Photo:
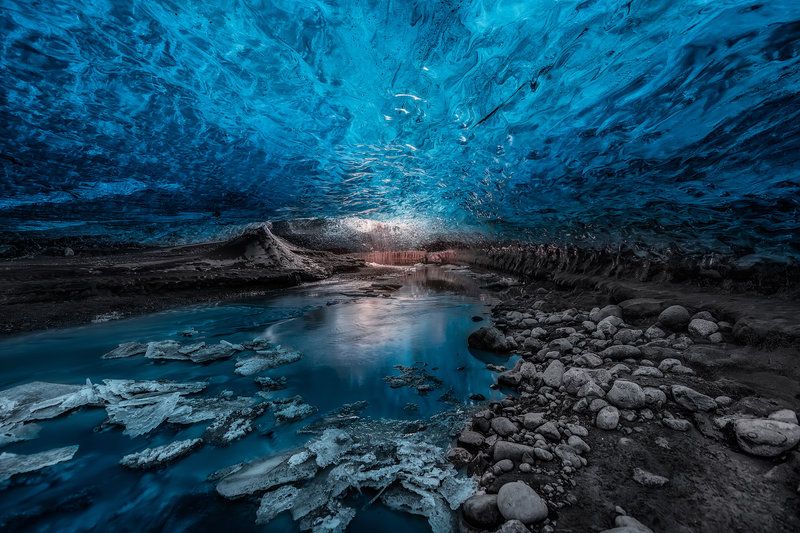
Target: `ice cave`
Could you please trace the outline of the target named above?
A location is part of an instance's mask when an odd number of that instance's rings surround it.
[[[0,530],[12,532],[212,532],[708,533],[800,532],[800,4],[788,0],[0,0]]]

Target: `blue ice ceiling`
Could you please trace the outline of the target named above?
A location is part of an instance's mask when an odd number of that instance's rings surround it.
[[[0,0],[0,221],[10,229],[103,220],[132,225],[186,220],[195,225],[270,219],[355,216],[383,220],[402,219],[521,238],[597,244],[634,243],[657,246],[676,243],[685,249],[792,256],[800,253],[800,1],[719,0],[327,1],[186,0]]]

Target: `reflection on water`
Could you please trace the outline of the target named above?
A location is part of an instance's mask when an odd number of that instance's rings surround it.
[[[472,393],[497,398],[502,394],[490,389],[495,377],[484,367],[487,363],[467,351],[466,336],[478,326],[471,317],[486,316],[491,298],[479,289],[480,282],[464,272],[431,267],[397,271],[397,275],[375,281],[401,288],[391,291],[373,288],[371,282],[328,281],[263,298],[187,308],[122,321],[15,337],[0,341],[0,388],[38,380],[73,383],[110,378],[209,381],[205,395],[214,396],[225,390],[252,397],[258,390],[252,378],[234,374],[234,359],[201,365],[184,362],[156,362],[140,357],[115,360],[100,360],[101,355],[122,342],[173,339],[188,343],[179,333],[193,326],[199,333],[193,340],[242,342],[263,335],[273,343],[293,346],[305,355],[299,362],[261,373],[266,376],[288,378],[288,387],[275,396],[300,395],[323,414],[346,403],[367,400],[366,416],[404,419],[425,418],[450,406],[441,397],[451,388],[455,398],[468,403]],[[146,473],[126,471],[116,464],[125,453],[200,435],[206,425],[161,427],[147,436],[131,439],[115,426],[98,429],[106,416],[102,409],[87,409],[42,424],[40,439],[5,446],[3,452],[32,453],[77,443],[81,447],[74,461],[11,482],[0,497],[0,525],[25,530],[145,530],[149,529],[210,530],[224,521],[228,529],[254,530],[254,506],[221,501],[205,477],[220,468],[299,446],[309,437],[296,432],[314,418],[275,428],[270,415],[260,418],[257,431],[225,448],[208,447],[166,468]],[[408,531],[425,531],[426,521],[400,515],[374,504],[351,524],[350,531],[372,531],[380,523],[390,519],[393,525]],[[413,388],[390,388],[383,377],[399,374],[394,365],[419,366],[443,382],[442,387],[422,395]],[[291,531],[295,526],[283,515],[261,531]],[[483,355],[482,359],[502,364],[504,359]]]

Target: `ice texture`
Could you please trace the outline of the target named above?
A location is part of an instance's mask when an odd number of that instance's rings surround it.
[[[146,469],[155,468],[184,457],[201,447],[203,443],[202,439],[197,438],[178,441],[165,445],[146,449],[139,452],[124,456],[120,461],[120,465],[133,469]]]
[[[426,516],[434,533],[457,530],[453,512],[476,490],[476,481],[459,475],[445,457],[445,449],[456,430],[464,424],[464,411],[450,411],[426,421],[424,430],[415,432],[405,421],[354,419],[345,424],[343,418],[328,415],[331,425],[319,424],[309,431],[316,435],[304,448],[280,455],[265,457],[222,473],[217,488],[218,494],[230,500],[259,495],[263,497],[255,519],[260,523],[268,522],[281,512],[289,511],[302,530],[323,531],[342,531],[355,515],[355,511],[342,504],[348,494],[371,488],[388,507]]]
[[[245,376],[253,375],[275,367],[295,362],[300,360],[303,356],[299,352],[279,346],[273,349],[257,351],[255,356],[242,358],[238,359],[235,364],[235,372],[240,375]]]
[[[397,2],[316,1],[190,2],[175,0],[112,2],[6,0],[3,4],[0,56],[0,225],[10,229],[51,228],[93,222],[108,231],[134,227],[129,236],[164,238],[178,225],[192,226],[195,237],[207,237],[227,224],[257,220],[320,217],[370,218],[417,228],[440,224],[526,238],[596,244],[645,242],[654,245],[677,242],[688,249],[797,256],[800,143],[800,1],[677,1],[496,0]]]
[[[27,455],[20,455],[6,452],[0,453],[0,482],[6,481],[15,475],[37,471],[72,459],[79,449],[78,445],[74,445],[33,454]]]

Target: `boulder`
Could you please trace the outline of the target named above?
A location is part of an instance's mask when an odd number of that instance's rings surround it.
[[[515,462],[521,462],[523,457],[526,453],[533,456],[534,451],[533,447],[521,444],[505,441],[498,440],[494,446],[493,456],[495,463],[504,459],[509,459]]]
[[[777,420],[763,419],[739,419],[734,422],[734,432],[738,443],[742,450],[753,455],[765,457],[774,457],[793,449],[800,441],[800,425]]]
[[[658,324],[663,327],[675,331],[682,331],[686,328],[690,321],[690,316],[688,311],[683,306],[675,305],[667,308],[661,312],[658,318]]]
[[[502,520],[497,503],[498,495],[480,494],[471,497],[463,503],[462,510],[465,520],[474,526],[485,528],[493,528],[499,524]]]
[[[507,520],[518,520],[526,524],[531,524],[539,522],[545,519],[548,514],[548,509],[545,501],[530,487],[526,484],[519,481],[504,484],[500,489],[497,496],[497,505],[502,516]]]
[[[713,321],[697,318],[689,322],[688,330],[690,334],[700,337],[706,338],[716,333],[719,329],[718,325]]]
[[[504,437],[514,434],[518,431],[517,427],[512,421],[505,417],[496,417],[491,420],[491,427],[499,436]]]
[[[645,394],[641,387],[637,384],[629,381],[617,380],[607,394],[606,399],[614,406],[625,409],[638,409],[644,407],[646,403],[646,399]]]
[[[469,335],[468,340],[469,347],[486,351],[502,353],[509,351],[509,346],[506,337],[501,331],[494,327],[482,327]]]
[[[677,385],[673,385],[671,390],[674,400],[680,405],[686,409],[693,412],[702,411],[710,411],[717,408],[716,402],[711,398],[688,387]]]
[[[620,415],[618,408],[611,406],[606,406],[599,410],[596,418],[595,423],[598,428],[606,430],[615,430],[619,423]]]
[[[565,370],[562,362],[558,360],[553,360],[547,367],[542,375],[542,379],[546,385],[555,388],[557,388],[561,386]]]

